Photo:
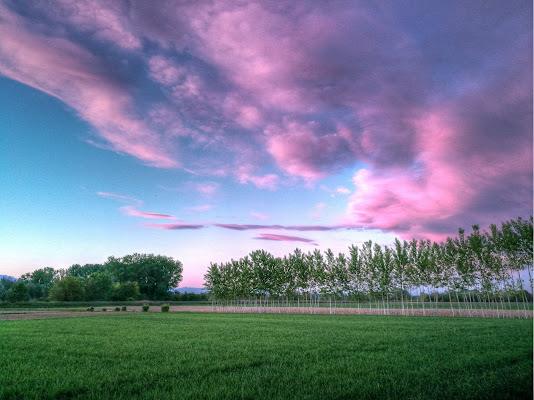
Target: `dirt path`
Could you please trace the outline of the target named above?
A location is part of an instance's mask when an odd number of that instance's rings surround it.
[[[258,313],[281,314],[339,314],[362,315],[400,315],[417,316],[468,317],[507,318],[533,318],[533,312],[529,310],[474,310],[464,309],[460,310],[442,309],[413,309],[403,311],[399,309],[391,309],[387,310],[363,308],[337,308],[271,307],[239,307],[229,306],[223,307],[201,306],[170,306],[170,312],[204,312],[227,313]],[[0,321],[5,320],[38,319],[111,315],[124,315],[126,312],[104,311],[98,310],[93,312],[81,311],[53,311],[41,309],[36,310],[0,311]],[[128,307],[128,312],[141,312],[141,306]],[[160,306],[151,306],[148,312],[161,312]]]

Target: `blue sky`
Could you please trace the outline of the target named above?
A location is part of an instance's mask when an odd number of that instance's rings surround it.
[[[240,257],[259,247],[281,256],[299,247],[306,251],[317,248],[341,251],[369,239],[387,245],[396,237],[442,239],[474,224],[487,225],[532,214],[532,3],[527,1],[406,2],[401,6],[395,2],[196,2],[183,5],[162,1],[149,7],[143,2],[68,1],[24,3],[0,1],[0,241],[0,273],[16,276],[46,266],[65,268],[75,263],[105,262],[106,258],[138,252],[164,254],[184,263],[184,286],[200,286],[207,265]]]

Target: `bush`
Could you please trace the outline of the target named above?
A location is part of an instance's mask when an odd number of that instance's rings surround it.
[[[149,304],[146,304],[146,303],[142,305],[142,310],[143,312],[147,312],[149,309]]]
[[[165,304],[161,305],[161,311],[164,312],[169,312],[169,308],[170,308],[169,304]]]
[[[122,306],[121,311],[127,311],[127,310],[126,306]]]
[[[120,307],[115,307],[114,311],[120,311]]]
[[[87,307],[87,311],[92,311],[90,312],[94,311],[94,307],[92,306],[88,308]]]
[[[107,308],[102,308],[102,311],[106,312],[107,310]]]

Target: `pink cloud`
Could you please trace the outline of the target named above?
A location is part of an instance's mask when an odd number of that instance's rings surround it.
[[[131,216],[135,216],[144,218],[155,219],[179,219],[174,216],[165,214],[155,213],[145,212],[139,211],[130,206],[126,206],[120,208],[124,213]]]
[[[59,0],[54,3],[54,7],[48,7],[44,4],[38,3],[34,5],[49,17],[66,23],[76,30],[96,39],[108,42],[127,50],[137,50],[141,48],[141,41],[134,31],[127,16],[128,11],[126,6],[122,3],[118,2],[110,3],[98,0],[87,0],[82,2],[70,0]]]
[[[318,218],[322,216],[323,209],[327,206],[326,205],[325,203],[319,203],[314,206],[312,211],[309,216],[313,218]]]
[[[295,241],[309,243],[315,246],[319,245],[314,241],[310,239],[300,237],[271,234],[261,233],[260,232],[259,237],[255,237],[254,239],[263,240],[278,241],[293,242]]]
[[[0,6],[0,34],[3,38],[0,44],[0,73],[56,97],[77,111],[80,117],[95,127],[100,138],[108,142],[115,151],[131,155],[155,167],[174,167],[178,165],[158,135],[150,130],[134,110],[134,101],[122,85],[106,73],[106,69],[99,59],[85,49],[61,37],[48,36],[34,32],[30,33],[23,28],[27,22],[4,7]]]
[[[239,180],[241,183],[245,183],[249,182],[254,184],[257,187],[261,189],[276,190],[278,186],[279,179],[278,175],[274,174],[267,174],[263,176],[249,176],[246,174],[239,174]]]
[[[142,201],[137,199],[130,196],[115,193],[105,192],[97,192],[97,195],[102,197],[109,198],[117,200],[124,200],[128,202],[132,202],[138,204],[142,204]]]
[[[206,196],[211,196],[215,194],[219,189],[221,185],[215,182],[201,182],[199,183],[195,183],[194,186],[195,190],[202,194]]]
[[[167,224],[149,223],[151,224],[146,224],[142,226],[144,227],[151,228],[153,229],[170,230],[184,230],[199,229],[204,227],[204,225],[198,224]]]
[[[256,211],[251,211],[249,214],[257,218],[262,219],[269,219],[270,217],[270,216],[255,212]]]
[[[344,187],[339,186],[336,190],[337,193],[345,195],[346,194],[350,194],[351,192],[350,190]]]
[[[244,224],[228,224],[214,223],[211,225],[227,229],[243,231],[244,230],[272,229],[281,230],[311,231],[329,231],[345,229],[350,229],[353,227],[347,224],[343,225],[326,226],[314,225],[272,225]]]
[[[211,205],[203,205],[199,206],[189,207],[188,210],[195,211],[207,211],[212,209],[214,207]]]

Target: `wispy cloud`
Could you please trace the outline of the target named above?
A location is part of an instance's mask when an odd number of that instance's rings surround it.
[[[275,234],[261,233],[260,232],[259,236],[254,238],[254,239],[261,240],[278,241],[291,242],[296,242],[294,241],[309,243],[315,246],[319,245],[314,241],[315,240],[300,237],[280,235]]]
[[[208,204],[206,205],[202,205],[198,206],[188,207],[187,210],[194,211],[198,211],[196,212],[203,211],[207,211],[212,209],[213,207],[213,206]]]
[[[204,227],[204,225],[200,224],[167,224],[149,223],[142,226],[153,229],[170,230],[194,230],[199,229]]]
[[[268,225],[246,224],[231,224],[213,223],[212,225],[226,229],[242,231],[247,230],[271,229],[276,230],[284,230],[307,231],[330,231],[346,229],[352,229],[353,227],[349,225],[324,226],[318,225]]]
[[[97,192],[96,194],[101,197],[107,198],[120,201],[123,202],[132,203],[139,206],[143,204],[144,203],[140,200],[130,196],[121,194],[106,192]]]
[[[250,211],[250,213],[249,214],[257,218],[262,219],[269,219],[270,217],[270,216],[255,212],[256,211]]]
[[[313,208],[311,213],[309,215],[310,217],[315,218],[320,218],[324,209],[326,206],[326,204],[321,202],[321,203],[316,204]]]
[[[133,216],[152,219],[174,219],[174,220],[178,219],[178,218],[172,215],[163,214],[157,213],[144,212],[137,210],[134,208],[130,206],[127,206],[119,208],[127,215]]]

